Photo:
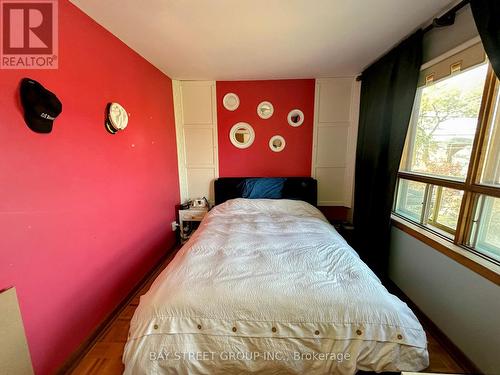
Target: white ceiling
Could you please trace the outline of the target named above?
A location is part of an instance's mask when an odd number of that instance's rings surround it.
[[[355,75],[411,32],[450,5],[453,0],[71,0],[74,4],[173,79],[204,79],[227,80],[301,78],[312,78]]]

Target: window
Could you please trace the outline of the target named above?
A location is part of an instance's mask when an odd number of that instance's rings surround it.
[[[472,230],[468,245],[482,252],[499,261],[500,261],[500,199],[485,195],[481,195],[476,206],[475,214],[472,226]]]
[[[465,72],[451,76],[433,84],[418,88],[411,124],[411,149],[403,169],[422,174],[452,178],[457,180],[464,181],[466,177],[470,159],[487,71],[487,64],[482,64]]]
[[[485,58],[484,51],[480,43],[460,53],[422,71],[416,96],[400,167],[393,211],[397,215],[416,224],[461,247],[473,252],[494,263],[500,264],[500,101],[499,82]]]
[[[482,166],[480,182],[481,184],[500,187],[500,112],[500,95],[498,92],[498,86],[496,86],[497,91],[495,97],[496,97],[490,121],[489,128],[487,131],[484,154],[485,156],[485,160]]]
[[[400,179],[398,187],[397,201],[395,209],[397,213],[411,220],[418,222],[422,222],[423,206],[424,199],[426,192],[426,184],[414,181]]]

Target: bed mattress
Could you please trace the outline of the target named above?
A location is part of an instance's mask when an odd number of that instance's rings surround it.
[[[247,373],[272,374],[355,374],[357,370],[374,371],[419,371],[429,366],[425,331],[407,305],[388,292],[376,276],[314,206],[301,201],[233,199],[217,206],[206,215],[199,228],[141,298],[132,320],[123,358],[126,374],[224,374]]]

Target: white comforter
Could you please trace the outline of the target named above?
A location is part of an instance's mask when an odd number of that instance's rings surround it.
[[[317,209],[305,202],[286,200],[255,200],[235,199],[218,206],[209,212],[194,235],[156,280],[147,294],[143,296],[132,320],[128,340],[123,357],[126,374],[228,374],[247,373],[276,374],[354,374],[357,369],[378,371],[421,370],[428,366],[425,332],[410,309],[396,297],[388,293],[378,279],[327,221]]]

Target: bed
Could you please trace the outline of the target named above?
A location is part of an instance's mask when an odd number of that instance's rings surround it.
[[[312,203],[316,202],[316,180],[299,178],[286,180],[281,199],[239,199],[243,179],[219,179],[215,185],[217,205],[205,216],[199,228],[155,281],[148,292],[143,296],[131,322],[128,340],[123,355],[125,374],[232,374],[248,373],[271,374],[354,374],[358,371],[420,371],[428,366],[427,342],[424,330],[410,309],[396,297],[388,293],[377,277],[363,262]]]

